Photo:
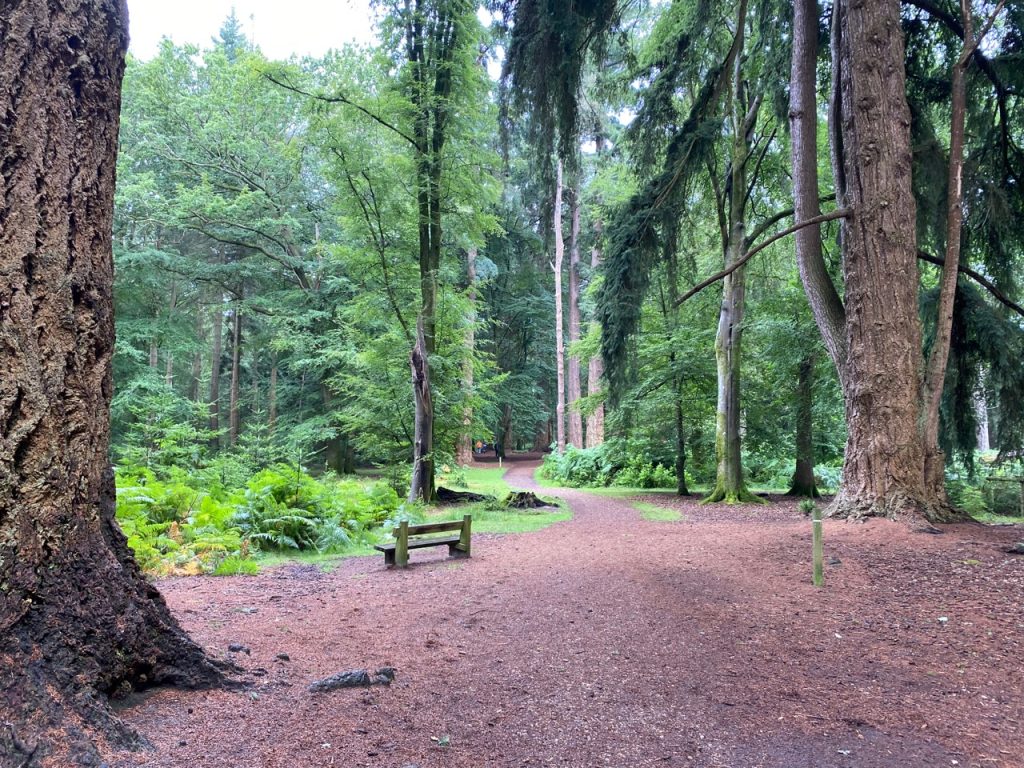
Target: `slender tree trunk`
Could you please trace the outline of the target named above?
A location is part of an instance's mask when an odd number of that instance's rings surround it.
[[[940,408],[952,334],[953,315],[961,247],[961,233],[963,216],[962,179],[966,109],[966,90],[965,71],[976,44],[974,39],[972,11],[969,0],[960,0],[964,31],[964,48],[952,70],[950,147],[948,165],[946,252],[941,276],[935,335],[923,384],[924,419],[925,485],[930,496],[945,496],[945,456],[939,445]]]
[[[980,451],[987,451],[991,450],[989,416],[987,403],[983,381],[982,380],[974,394],[974,404],[976,415],[977,428],[976,432],[977,442],[977,449]]]
[[[587,419],[586,434],[586,444],[588,448],[600,445],[604,442],[604,406],[603,402],[595,406]],[[593,397],[601,391],[601,379],[603,375],[603,360],[599,352],[590,358],[588,368],[588,396]],[[602,223],[599,217],[594,223],[595,242],[591,252],[591,269],[596,273],[601,263],[601,251]],[[601,147],[601,138],[598,136],[598,151]]]
[[[433,407],[428,375],[426,345],[424,337],[422,318],[417,325],[416,343],[410,355],[410,362],[413,382],[415,407],[414,420],[414,458],[409,497],[410,504],[418,499],[429,500],[434,498],[434,475],[432,455],[433,443]]]
[[[759,500],[746,489],[743,475],[741,453],[741,348],[745,303],[745,267],[739,267],[723,280],[723,295],[715,344],[718,384],[716,424],[716,447],[717,469],[716,486],[704,501],[733,503]],[[734,265],[744,255],[746,234],[746,195],[748,179],[747,168],[750,151],[750,137],[753,131],[760,102],[758,95],[748,109],[745,96],[745,84],[742,79],[743,56],[737,56],[734,65],[731,110],[733,140],[729,202],[729,226],[726,266]]]
[[[114,350],[111,237],[120,86],[127,40],[125,6],[112,0],[86,0],[73,4],[25,0],[0,4],[0,99],[6,114],[0,125],[0,412],[0,746],[0,764],[15,766],[100,765],[94,742],[114,748],[141,744],[107,707],[107,695],[166,683],[197,686],[219,684],[221,675],[179,628],[158,592],[141,574],[114,518],[116,492],[109,457],[109,407],[112,389],[111,362]]]
[[[677,494],[681,496],[689,496],[689,491],[686,480],[686,437],[683,406],[677,381],[675,408],[675,430],[676,440],[675,463],[675,471],[677,482]]]
[[[569,307],[568,330],[570,347],[578,343],[581,335],[580,322],[580,276],[579,271],[580,261],[579,238],[580,232],[581,196],[579,180],[577,179],[572,190],[569,271]],[[584,447],[582,416],[579,407],[579,401],[582,393],[580,359],[577,353],[571,351],[568,360],[568,443],[578,448]]]
[[[798,366],[796,397],[796,425],[795,436],[796,468],[787,494],[816,498],[820,495],[816,487],[814,472],[813,427],[813,387],[815,360],[814,355],[808,355],[801,360]]]
[[[174,356],[172,351],[168,348],[165,361],[165,383],[168,388],[171,388],[173,384],[173,370]],[[172,281],[167,322],[170,323],[173,319],[177,304],[178,296],[178,289],[176,281]]]
[[[202,353],[201,349],[205,338],[205,330],[204,315],[201,306],[197,306],[196,311],[195,331],[197,343],[197,347],[192,359],[191,372],[189,383],[188,397],[191,402],[195,403],[199,401],[199,396],[203,367]]]
[[[229,420],[229,444],[233,447],[237,445],[240,429],[240,370],[242,339],[242,316],[240,308],[237,303],[233,313],[232,348],[232,361],[230,391]],[[241,290],[237,300],[241,301]]]
[[[220,444],[220,382],[222,365],[223,343],[223,295],[219,287],[215,293],[215,303],[213,309],[211,339],[211,370],[209,388],[209,425],[212,433],[211,442],[211,447],[217,449]]]
[[[562,231],[562,163],[559,159],[557,167],[553,225],[555,242],[554,274],[556,369],[556,436],[558,453],[564,453],[566,446],[565,423],[565,365],[562,278],[564,251],[564,244]]]
[[[466,355],[463,362],[463,391],[466,398],[472,395],[474,384],[474,371],[476,308],[476,263],[477,247],[472,245],[467,251],[467,279],[469,284],[468,299],[471,309],[467,318],[466,339]],[[466,466],[471,464],[473,459],[473,437],[472,433],[473,415],[472,406],[467,405],[463,412],[462,432],[459,437],[456,460],[459,465]]]
[[[836,0],[833,18],[833,160],[839,206],[853,210],[842,226],[848,360],[844,380],[848,432],[842,486],[829,513],[836,516],[905,518],[914,524],[953,517],[943,489],[925,481],[926,452],[921,427],[921,327],[918,312],[918,285],[915,229],[915,203],[911,187],[910,113],[905,94],[904,52],[899,0]]]
[[[276,352],[272,358],[268,394],[268,427],[272,436],[275,430],[278,416],[277,396],[278,366]]]
[[[790,92],[791,155],[793,170],[794,204],[795,220],[799,222],[812,220],[821,214],[818,178],[817,115],[817,68],[819,21],[818,0],[794,0],[794,32]],[[846,358],[845,316],[843,304],[824,262],[820,224],[802,228],[795,233],[796,255],[802,283],[825,346],[842,382],[845,376]]]

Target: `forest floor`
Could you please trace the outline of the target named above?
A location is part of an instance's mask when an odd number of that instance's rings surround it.
[[[914,534],[891,522],[825,522],[826,587],[810,585],[810,525],[791,500],[724,508],[654,493],[644,503],[676,508],[684,515],[678,523],[645,521],[629,501],[565,489],[544,490],[568,500],[575,518],[529,534],[474,537],[471,560],[446,560],[444,547],[415,551],[407,570],[385,570],[382,557],[348,559],[328,573],[310,565],[284,565],[252,577],[194,577],[160,580],[159,587],[185,628],[215,656],[235,660],[251,685],[240,691],[190,692],[166,689],[134,697],[121,716],[153,744],[152,751],[109,755],[113,766],[301,768],[305,767],[460,768],[498,766],[800,768],[1024,767],[1024,557],[1005,553],[1024,533],[1020,527],[943,526],[943,535]],[[308,684],[341,670],[394,666],[394,684],[314,694]],[[514,488],[532,488],[536,461],[513,462],[507,479]]]

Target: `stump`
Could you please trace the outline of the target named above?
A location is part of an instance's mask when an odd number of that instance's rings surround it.
[[[527,491],[513,491],[505,498],[504,505],[509,508],[520,509],[530,509],[552,507],[553,505],[538,497],[534,493]]]

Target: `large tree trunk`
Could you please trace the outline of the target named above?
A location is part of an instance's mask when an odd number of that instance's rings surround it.
[[[140,743],[107,708],[106,695],[165,683],[198,686],[219,684],[221,675],[179,628],[157,591],[142,576],[114,519],[114,482],[108,454],[112,356],[114,347],[111,232],[120,86],[127,39],[125,5],[114,0],[61,3],[26,0],[0,4],[0,101],[6,108],[0,127],[0,393],[0,664],[0,763],[6,766],[99,766],[94,740],[116,748]]]
[[[853,212],[842,224],[843,266],[845,284],[847,363],[844,379],[848,432],[842,486],[830,512],[834,515],[904,517],[913,522],[948,519],[952,516],[943,488],[926,482],[921,397],[922,369],[915,228],[915,203],[911,187],[910,114],[905,94],[904,51],[899,0],[836,1],[833,19],[833,159],[839,205]]]
[[[600,445],[604,442],[604,404],[599,402],[590,413],[587,419],[585,440],[588,448]],[[588,396],[593,397],[601,392],[601,379],[604,372],[602,356],[599,352],[589,359],[587,388]],[[591,267],[595,274],[600,267],[601,259],[601,253],[600,242],[602,234],[602,221],[598,218],[594,225],[595,242],[591,252]],[[599,136],[598,149],[600,150],[601,145]]]
[[[796,465],[794,474],[787,494],[815,498],[820,495],[816,487],[814,472],[813,429],[813,387],[815,360],[813,353],[800,361],[798,368],[796,395],[796,418],[795,441]]]
[[[468,318],[465,338],[466,344],[466,356],[463,362],[463,392],[466,397],[472,397],[474,382],[475,330],[476,320],[476,263],[477,249],[472,245],[467,251],[467,278],[469,286],[468,299],[471,308]],[[456,463],[462,466],[471,465],[473,458],[473,437],[472,433],[473,413],[472,406],[467,405],[463,412],[463,422],[456,452]]]
[[[988,451],[991,449],[990,434],[990,424],[989,419],[988,406],[985,393],[984,384],[980,383],[977,390],[975,391],[973,400],[976,416],[977,427],[976,431],[977,447],[978,451]]]
[[[579,272],[580,258],[579,242],[580,228],[580,186],[578,178],[572,190],[569,271],[569,307],[568,330],[570,347],[580,341],[580,276]],[[584,448],[582,415],[579,409],[579,401],[582,393],[581,384],[581,368],[579,355],[571,350],[568,360],[568,443],[578,448]]]
[[[553,224],[555,244],[554,273],[556,372],[556,432],[557,450],[559,454],[564,453],[566,445],[565,424],[565,363],[562,282],[564,251],[564,243],[562,231],[562,163],[559,159],[557,166]]]

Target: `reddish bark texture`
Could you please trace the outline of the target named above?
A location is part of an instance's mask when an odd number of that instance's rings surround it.
[[[918,313],[918,285],[915,229],[915,203],[911,187],[910,115],[905,93],[904,49],[898,0],[838,1],[833,16],[833,146],[838,206],[853,210],[842,226],[847,354],[844,384],[848,431],[843,485],[832,512],[845,515],[906,516],[910,519],[941,517],[945,491],[925,483],[925,454],[921,430],[921,328]]]
[[[98,762],[91,742],[125,743],[132,736],[106,708],[105,694],[162,683],[213,684],[220,675],[172,619],[160,595],[141,575],[114,520],[114,483],[108,455],[113,329],[111,226],[121,78],[126,44],[126,7],[116,0],[26,1],[0,4],[0,101],[6,118],[0,123],[0,713],[0,765],[91,765]]]

